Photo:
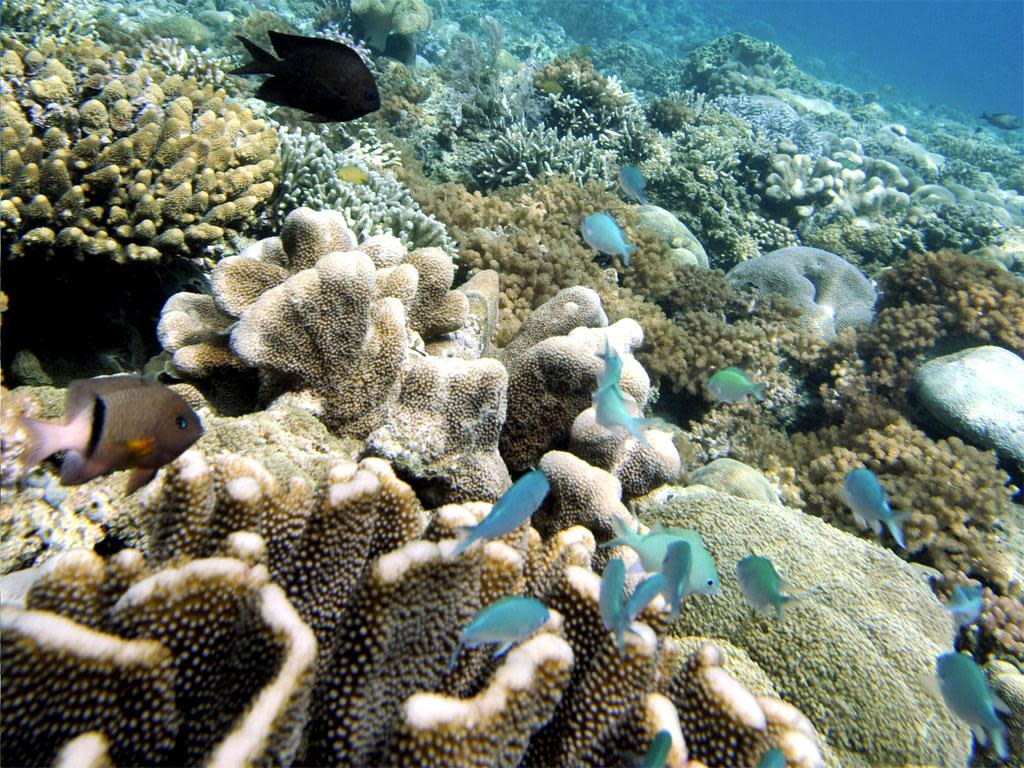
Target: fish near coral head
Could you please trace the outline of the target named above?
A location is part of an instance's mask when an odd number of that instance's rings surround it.
[[[65,485],[80,484],[114,471],[131,468],[135,470],[128,484],[128,493],[133,491],[150,480],[158,469],[178,457],[204,433],[198,416],[179,394],[156,382],[132,374],[71,381],[67,391],[64,418],[60,423],[25,418],[23,422],[30,439],[25,464],[31,467],[59,450],[67,451],[61,466],[61,482]]]
[[[744,402],[749,395],[760,401],[764,400],[764,384],[755,382],[743,371],[734,367],[729,367],[717,372],[709,378],[706,384],[707,391],[716,401],[729,403]]]
[[[348,46],[332,40],[294,35],[271,31],[267,33],[279,59],[242,36],[237,36],[254,59],[234,70],[230,74],[267,74],[272,75],[257,89],[256,97],[277,105],[295,108],[309,113],[316,119],[329,122],[350,121],[378,110],[381,104],[380,96],[374,76],[357,52]]]
[[[629,266],[632,254],[636,249],[636,245],[627,243],[623,232],[613,217],[606,213],[596,213],[583,217],[580,229],[583,238],[589,246],[602,253],[620,256],[624,266]]]

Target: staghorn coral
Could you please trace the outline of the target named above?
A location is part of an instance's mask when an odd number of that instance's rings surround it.
[[[295,128],[279,130],[281,172],[276,194],[267,204],[271,226],[282,226],[287,214],[299,207],[340,211],[359,239],[386,233],[397,237],[410,249],[432,246],[442,247],[454,258],[456,252],[443,224],[423,212],[404,186],[383,166],[388,163],[387,150],[374,136],[358,137],[347,149],[335,150],[319,134]],[[365,183],[348,182],[338,176],[345,167],[356,167],[368,174]]]
[[[858,336],[858,355],[867,363],[870,382],[886,395],[897,394],[909,388],[915,370],[924,353],[943,343],[959,348],[980,343],[1003,346],[1019,355],[1024,355],[1024,280],[995,265],[954,252],[942,251],[928,254],[910,253],[903,263],[885,272],[879,282],[880,299],[877,305],[875,323]]]
[[[791,436],[789,452],[782,446],[784,459],[806,468],[798,478],[806,510],[848,530],[857,530],[838,493],[847,472],[862,465],[875,472],[888,492],[893,509],[910,510],[904,529],[909,553],[921,552],[928,563],[941,570],[952,569],[983,577],[1004,594],[1013,571],[1001,542],[1005,537],[1002,524],[1017,489],[1008,484],[1009,477],[998,468],[995,455],[966,445],[956,437],[933,440],[892,410],[881,409],[875,413],[850,416],[842,427]]]
[[[179,75],[168,75],[146,65],[136,65],[97,46],[85,43],[53,49],[42,64],[32,64],[32,51],[19,46],[5,61],[5,75],[12,89],[2,99],[3,168],[0,213],[5,249],[10,257],[65,254],[80,259],[100,257],[116,261],[153,260],[210,248],[246,231],[256,220],[256,211],[272,197],[277,169],[275,132],[245,109],[225,102],[223,94]]]

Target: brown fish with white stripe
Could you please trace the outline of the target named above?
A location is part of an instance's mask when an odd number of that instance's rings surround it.
[[[71,381],[68,387],[63,420],[59,422],[23,418],[23,423],[29,436],[26,466],[33,466],[52,454],[62,450],[66,451],[61,467],[60,480],[63,485],[81,484],[102,475],[124,469],[133,469],[127,488],[128,494],[150,481],[159,468],[173,460],[193,444],[204,432],[199,417],[180,395],[157,382],[136,375],[118,375]]]

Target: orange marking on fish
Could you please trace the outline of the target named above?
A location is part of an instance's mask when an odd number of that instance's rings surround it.
[[[137,459],[143,458],[149,455],[152,451],[155,445],[155,438],[150,438],[152,437],[126,441],[124,446],[130,454]]]

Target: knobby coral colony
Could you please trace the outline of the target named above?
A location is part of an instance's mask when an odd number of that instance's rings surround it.
[[[671,766],[755,766],[775,746],[791,766],[964,764],[971,746],[968,730],[907,683],[951,646],[943,609],[895,555],[835,528],[858,532],[839,495],[844,475],[861,466],[876,474],[905,520],[906,553],[943,571],[934,589],[945,600],[954,586],[984,583],[982,611],[957,641],[978,658],[1021,662],[1024,622],[1004,544],[1013,488],[993,456],[953,438],[934,439],[907,421],[907,390],[924,355],[969,336],[1024,354],[1024,294],[1015,275],[956,252],[927,253],[892,262],[877,294],[851,262],[892,261],[894,244],[924,244],[928,208],[951,203],[929,152],[899,135],[860,141],[822,132],[774,86],[825,96],[777,47],[730,35],[689,58],[684,76],[714,99],[676,91],[644,111],[637,99],[579,54],[554,60],[532,75],[538,122],[499,115],[500,139],[479,140],[452,166],[470,168],[480,195],[455,182],[439,186],[358,144],[338,150],[324,134],[282,127],[230,102],[221,88],[104,50],[99,43],[12,42],[0,60],[4,81],[0,221],[7,264],[164,265],[187,255],[231,253],[209,269],[209,290],[174,292],[159,315],[158,335],[182,395],[206,416],[207,434],[145,490],[140,509],[121,501],[126,527],[97,550],[55,553],[34,578],[22,605],[1,608],[4,757],[14,765],[612,765],[634,760],[665,730]],[[758,622],[740,601],[730,568],[721,567],[723,596],[687,607],[673,628],[657,597],[619,641],[603,624],[600,572],[626,549],[598,549],[634,520],[626,500],[649,522],[691,507],[674,525],[716,524],[704,532],[713,555],[735,562],[791,524],[801,540],[847,551],[857,570],[807,592],[813,632]],[[456,648],[462,628],[504,595],[531,595],[551,611],[546,624],[499,659],[487,648]],[[461,549],[462,530],[483,520],[517,474],[540,469],[551,491],[526,525]],[[429,26],[431,13],[419,0],[352,2],[355,25],[378,51]],[[663,205],[697,213],[654,226],[601,186],[624,163],[663,168],[646,190]],[[628,269],[612,275],[577,236],[581,216],[607,209],[639,247]],[[677,487],[685,464],[726,456],[747,479],[721,489],[762,501],[737,517],[735,497]],[[709,374],[734,366],[754,375],[766,397],[709,407],[701,392]],[[35,405],[4,395],[4,484],[27,474],[21,414]],[[311,451],[306,434],[261,463],[248,455],[313,415],[332,433]],[[642,441],[615,426],[591,402],[615,359],[618,403]],[[841,656],[892,666],[882,701],[863,676],[829,668]],[[231,445],[232,415],[262,408],[276,431],[244,421],[248,443]],[[722,267],[745,261],[728,275],[675,261],[691,242],[706,259]],[[641,417],[662,392],[660,408],[688,426],[687,432]],[[262,223],[279,233],[234,251]],[[774,505],[777,487],[787,502],[835,525]],[[991,194],[977,202],[1000,212],[1010,196]],[[918,718],[930,737],[892,730]],[[796,570],[804,552],[772,559]],[[488,124],[465,103],[466,124]],[[301,463],[303,479],[281,469]],[[183,56],[171,47],[151,59]]]

